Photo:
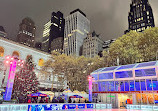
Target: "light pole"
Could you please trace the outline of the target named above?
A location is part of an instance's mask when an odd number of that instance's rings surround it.
[[[158,57],[157,55],[158,51],[158,49],[156,52],[156,62]]]
[[[89,102],[92,102],[92,76],[88,76],[89,86]]]
[[[6,101],[10,101],[11,100],[12,90],[14,82],[15,73],[17,65],[23,67],[24,61],[19,59],[19,58],[14,56],[14,57],[7,56],[5,62],[5,64],[9,65],[10,67],[8,78],[7,84],[4,96],[4,100]]]

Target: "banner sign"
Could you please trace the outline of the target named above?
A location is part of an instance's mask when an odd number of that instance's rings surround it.
[[[76,104],[64,104],[62,108],[63,109],[76,109]]]
[[[85,109],[85,104],[75,104],[77,105],[77,109]]]
[[[45,105],[28,105],[28,111],[45,111],[58,110],[62,110],[63,106],[63,104],[49,104]]]
[[[87,109],[91,109],[96,108],[94,106],[96,105],[93,104],[86,104]]]

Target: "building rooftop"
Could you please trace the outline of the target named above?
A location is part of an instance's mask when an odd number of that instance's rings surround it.
[[[79,12],[86,17],[86,14],[81,11],[80,9],[77,9],[69,13],[72,14],[76,12]]]
[[[0,26],[0,31],[5,32],[4,28],[2,27],[4,26]]]
[[[116,82],[118,80],[130,80],[136,78],[134,79],[139,79],[139,78],[143,79],[147,79],[153,77],[153,78],[157,78],[157,71],[158,61],[151,61],[149,62],[145,62],[141,63],[131,64],[126,65],[116,66],[101,68],[91,73],[91,74],[95,81],[96,80],[114,80],[115,78]]]
[[[151,62],[147,62],[132,64],[117,66],[107,67],[101,68],[97,70],[96,70],[90,74],[101,73],[105,73],[111,71],[116,71],[114,72],[118,71],[122,70],[120,71],[125,70],[133,70],[135,67],[135,69],[147,67],[151,67],[158,66],[158,61],[149,61]]]

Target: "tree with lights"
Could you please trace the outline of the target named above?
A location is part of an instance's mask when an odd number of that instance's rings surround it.
[[[65,84],[64,83],[66,82],[70,89],[71,90],[86,91],[88,87],[88,82],[87,78],[90,73],[99,68],[102,67],[101,64],[101,60],[99,57],[91,58],[87,58],[83,56],[78,57],[74,56],[68,56],[65,54],[61,54],[56,52],[52,52],[52,56],[49,60],[44,63],[44,65],[41,70],[41,73],[47,75],[53,75],[53,84],[55,82],[54,76],[55,77],[58,79],[57,83],[59,83],[60,86],[64,86],[60,88],[57,84],[57,89],[64,89]],[[53,85],[52,83],[52,88],[53,90]]]
[[[18,99],[20,103],[23,102],[27,102],[24,100],[27,100],[27,96],[28,92],[35,93],[38,91],[38,87],[39,83],[37,79],[36,75],[34,71],[34,67],[35,67],[32,60],[32,56],[30,56],[32,55],[28,56],[24,65],[23,68],[22,68],[16,73],[14,81],[13,92],[13,97]],[[21,100],[23,101],[20,101]]]

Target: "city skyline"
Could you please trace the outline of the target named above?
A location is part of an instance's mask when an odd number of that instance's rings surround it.
[[[36,0],[32,1],[30,0],[24,1],[16,0],[12,1],[6,0],[5,1],[1,0],[0,9],[1,16],[0,19],[0,25],[3,26],[7,33],[9,38],[13,38],[15,40],[18,33],[18,26],[22,19],[26,17],[30,17],[35,23],[36,28],[37,26],[36,34],[36,38],[37,40],[41,38],[42,38],[43,29],[43,25],[50,19],[51,15],[52,12],[56,11],[60,11],[64,14],[64,18],[68,16],[70,12],[78,8],[82,10],[87,16],[91,23],[91,31],[95,30],[97,33],[101,34],[102,39],[105,40],[116,38],[123,35],[125,30],[128,28],[128,13],[130,10],[130,6],[131,0],[116,0],[101,0],[97,1],[93,0],[88,0],[84,1],[78,0],[75,1],[71,0],[66,1],[58,0],[47,0],[46,2],[41,0]],[[158,26],[158,13],[158,9],[155,8],[158,4],[157,0],[150,0],[149,2],[153,10],[153,13],[155,21],[155,26]]]

